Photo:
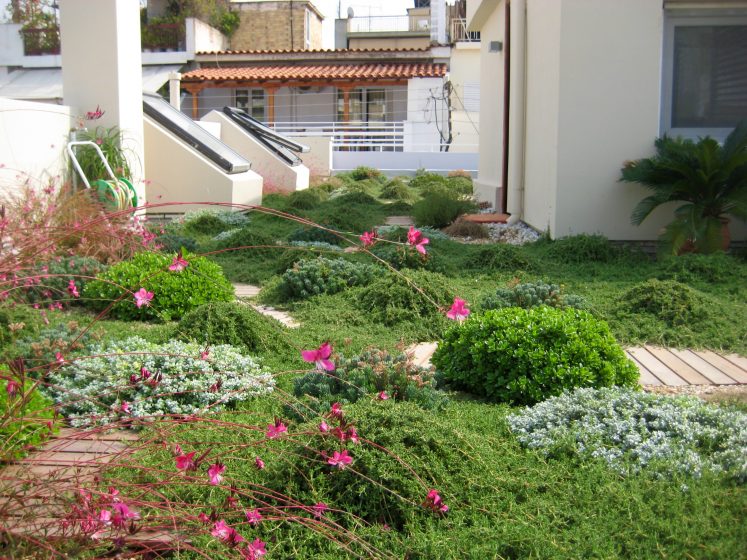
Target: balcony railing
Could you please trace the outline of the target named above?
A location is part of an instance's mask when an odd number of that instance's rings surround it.
[[[280,122],[270,125],[274,130],[280,134],[293,137],[331,137],[333,150],[338,151],[403,151],[404,145],[404,122],[367,122],[351,123],[315,122]]]
[[[382,16],[354,17],[348,19],[348,31],[352,33],[399,32],[421,32],[425,33],[429,31],[430,22],[428,17],[403,15],[405,16]]]
[[[181,51],[186,50],[185,41],[185,27],[183,23],[165,23],[163,24],[146,24],[141,27],[141,41],[143,50],[166,51]]]
[[[462,18],[451,18],[450,37],[452,43],[459,42],[480,42],[480,32],[468,31],[467,28],[466,19]]]
[[[55,55],[60,54],[60,36],[58,27],[50,27],[52,28],[30,29],[22,29],[20,32],[22,36],[24,52],[26,56],[51,55]]]

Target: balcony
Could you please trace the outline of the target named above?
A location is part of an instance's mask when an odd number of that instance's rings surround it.
[[[52,55],[60,55],[60,40],[59,27],[51,27],[53,28],[31,29],[24,29],[20,30],[22,38],[24,55],[29,56]]]
[[[430,22],[429,17],[410,15],[405,15],[401,16],[378,16],[358,17],[348,18],[348,33],[392,33],[415,34],[429,34]]]
[[[466,19],[462,18],[452,18],[450,24],[450,39],[452,43],[463,42],[480,42],[480,32],[468,31],[467,28]]]
[[[141,39],[142,49],[146,51],[186,51],[185,25],[180,23],[160,23],[158,24],[146,24],[141,27]]]

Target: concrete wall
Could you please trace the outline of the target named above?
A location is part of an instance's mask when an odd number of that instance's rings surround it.
[[[479,94],[480,74],[480,43],[457,43],[451,52],[449,79],[452,87],[451,101],[452,111],[451,117],[452,131],[452,143],[449,151],[460,152],[477,152],[479,148]]]
[[[148,178],[147,195],[149,202],[156,204],[172,202],[188,203],[205,202],[236,204],[261,204],[262,194],[262,177],[252,171],[229,175],[201,154],[176,137],[150,118],[144,117],[145,153],[148,162]],[[186,208],[192,209],[204,207],[200,205],[180,206],[175,205],[155,208],[154,213],[169,212],[183,213]]]
[[[348,36],[348,48],[353,49],[421,49],[430,47],[430,39],[428,36],[412,37],[400,37],[389,35],[390,36],[372,37],[360,37]]]
[[[194,18],[186,18],[185,22],[186,30],[186,48],[189,53],[201,52],[220,51],[228,49],[229,45],[229,39],[219,31],[201,20]]]
[[[504,31],[504,2],[490,2],[486,0],[483,4],[483,11],[487,11],[485,22],[481,28],[480,59],[480,101],[481,99],[479,122],[480,137],[479,142],[479,174],[474,183],[476,197],[481,201],[487,201],[497,208],[499,192],[501,186],[502,160],[503,104],[505,51],[497,52],[489,52],[489,42],[494,41],[505,42]],[[468,15],[472,3],[468,1]]]
[[[235,151],[251,162],[252,170],[263,178],[263,189],[268,192],[292,192],[309,188],[309,168],[304,165],[290,166],[281,161],[272,153],[221,112],[212,111],[200,120],[204,122],[219,124],[220,128],[219,138]]]
[[[414,152],[439,151],[439,145],[442,141],[441,134],[446,138],[448,134],[448,112],[446,102],[440,99],[443,95],[444,80],[440,78],[413,78],[408,81],[407,96],[407,121],[405,121],[405,141],[404,150]]]
[[[230,40],[232,50],[271,50],[306,49],[305,36],[306,13],[309,3],[302,0],[297,0],[291,3],[287,1],[232,2],[232,9],[240,15],[240,25]],[[311,44],[309,48],[313,50],[322,48],[322,27],[321,18],[311,9]]]
[[[68,138],[68,133],[77,121],[74,111],[70,107],[0,98],[0,196],[16,191],[20,185],[28,181],[30,185],[42,187],[52,183],[59,184],[65,177],[68,161],[64,151]]]
[[[298,154],[304,164],[309,170],[310,176],[320,176],[325,177],[331,175],[332,171],[332,158],[333,156],[331,139],[326,137],[291,137],[291,139],[309,147],[310,151],[308,153]]]
[[[444,173],[455,170],[466,170],[472,172],[477,170],[478,157],[476,153],[428,152],[350,152],[334,151],[333,156],[333,172],[349,171],[361,166],[374,167],[390,175],[405,174],[410,174],[420,169],[425,169],[432,172]]]
[[[0,66],[13,66],[20,65],[24,55],[23,46],[23,42],[20,35],[22,24],[5,23],[0,25]]]

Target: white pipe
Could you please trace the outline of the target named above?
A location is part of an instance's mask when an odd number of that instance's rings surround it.
[[[524,176],[526,123],[526,64],[527,42],[526,0],[511,0],[510,7],[510,73],[509,94],[510,104],[508,130],[508,144],[507,210],[510,215],[509,223],[513,224],[523,219],[524,205]]]

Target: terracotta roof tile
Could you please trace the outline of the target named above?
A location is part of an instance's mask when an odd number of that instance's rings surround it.
[[[354,65],[346,64],[322,65],[276,65],[218,68],[203,68],[190,71],[182,75],[182,82],[227,81],[254,81],[258,82],[273,81],[340,80],[352,80],[405,79],[419,77],[443,77],[446,73],[446,64],[416,64],[412,63],[392,64],[375,63]]]
[[[356,53],[382,53],[405,52],[421,52],[425,53],[430,51],[430,47],[422,48],[382,48],[360,49],[313,49],[309,50],[303,49],[254,50],[233,50],[211,51],[199,51],[195,53],[198,55],[250,55],[273,54],[315,54],[322,53],[333,54]]]

